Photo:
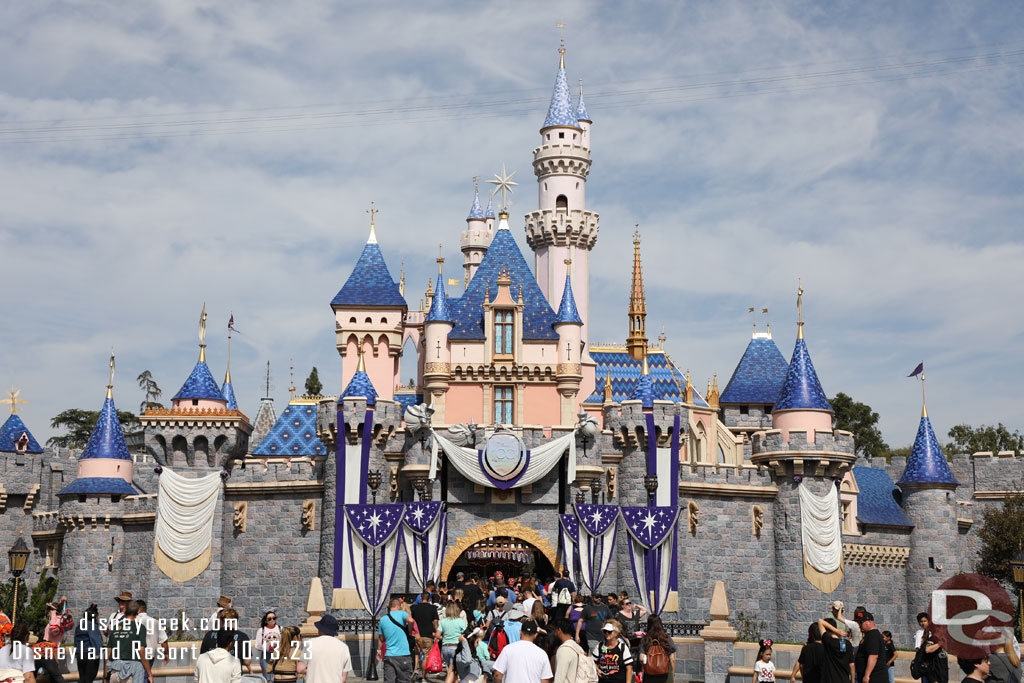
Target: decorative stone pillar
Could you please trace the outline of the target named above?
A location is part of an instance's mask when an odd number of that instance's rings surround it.
[[[713,621],[699,634],[704,641],[705,675],[705,683],[723,683],[727,680],[729,667],[732,666],[734,645],[739,633],[727,622],[730,614],[724,581],[718,580],[715,584],[711,601],[710,612]]]
[[[323,588],[321,580],[318,576],[313,576],[311,582],[306,604],[306,611],[309,616],[300,626],[300,636],[303,638],[310,638],[318,635],[318,631],[315,624],[326,610],[326,605]]]

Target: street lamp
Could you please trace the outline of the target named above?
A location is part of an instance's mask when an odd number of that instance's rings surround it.
[[[596,505],[599,501],[600,492],[602,476],[598,475],[593,481],[591,485],[591,491],[592,503]]]
[[[644,483],[648,496],[648,505],[650,505],[658,488],[658,479],[657,475],[646,475],[644,478]]]
[[[373,604],[370,639],[371,643],[371,651],[365,679],[369,681],[374,681],[378,680],[376,665],[377,645],[377,623],[376,604]],[[367,474],[367,484],[371,491],[373,503],[376,506],[377,491],[382,481],[382,476],[380,470],[369,470]],[[370,600],[376,603],[377,599],[375,582],[377,571],[377,549],[372,547],[372,573],[370,578],[371,582],[369,596]]]
[[[14,545],[8,552],[9,564],[9,568],[13,578],[14,587],[12,597],[11,622],[16,623],[16,614],[18,602],[18,589],[20,581],[20,577],[25,570],[30,551],[20,533],[19,537]]]
[[[585,494],[582,489],[578,489],[575,494],[575,504],[585,504]]]
[[[1018,628],[1024,638],[1024,548],[1019,541],[1019,551],[1009,563],[1012,571],[1013,582],[1017,590],[1018,596]]]
[[[370,470],[367,475],[367,483],[372,492],[373,504],[376,504],[377,491],[382,481],[382,473],[378,470]]]

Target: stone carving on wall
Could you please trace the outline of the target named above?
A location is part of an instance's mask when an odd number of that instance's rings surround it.
[[[691,501],[687,504],[688,518],[688,524],[690,534],[695,534],[699,523],[700,505],[697,501]]]
[[[245,533],[246,529],[247,515],[247,502],[244,501],[233,503],[233,525],[236,532],[241,533]]]
[[[476,443],[476,424],[473,422],[469,424],[460,423],[452,425],[448,428],[449,438],[455,445],[471,448],[475,447]]]
[[[606,491],[608,500],[612,500],[615,498],[617,485],[617,469],[614,467],[608,467],[606,471]]]
[[[316,503],[315,499],[306,499],[302,505],[302,514],[301,521],[303,530],[310,531],[314,530],[315,522],[315,513]]]
[[[405,410],[404,417],[406,428],[409,433],[414,434],[418,433],[422,429],[429,428],[434,409],[424,403],[411,406]]]
[[[390,467],[390,475],[389,494],[392,501],[396,501],[399,496],[399,467],[395,465]]]
[[[764,522],[764,507],[760,505],[752,505],[752,530],[754,536],[760,538]]]

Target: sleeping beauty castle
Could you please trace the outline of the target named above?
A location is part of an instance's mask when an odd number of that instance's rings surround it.
[[[843,331],[817,329],[799,313],[782,354],[769,329],[736,339],[738,363],[720,391],[717,376],[700,391],[662,343],[648,338],[640,235],[630,229],[606,228],[600,243],[625,254],[622,278],[631,285],[621,301],[599,302],[590,299],[590,254],[598,247],[599,219],[586,194],[595,126],[582,95],[570,91],[562,50],[532,161],[538,196],[536,208],[515,219],[507,211],[511,179],[503,168],[486,203],[475,192],[461,237],[461,270],[438,260],[438,275],[413,306],[388,254],[387,230],[370,216],[369,234],[354,267],[330,302],[342,368],[336,396],[294,396],[278,415],[268,398],[250,419],[227,371],[219,383],[207,362],[204,315],[198,361],[167,408],[141,414],[142,432],[126,441],[117,417],[113,374],[92,436],[82,453],[45,451],[14,411],[0,431],[0,543],[14,544],[20,533],[32,552],[26,577],[32,584],[43,568],[58,577],[73,609],[109,604],[122,589],[146,598],[158,617],[207,616],[221,595],[231,595],[246,628],[255,629],[260,608],[274,606],[284,624],[302,621],[311,591],[341,618],[379,616],[390,593],[418,593],[427,580],[454,580],[456,572],[550,575],[567,567],[582,592],[624,590],[668,622],[703,627],[715,582],[724,581],[731,609],[757,618],[780,640],[796,641],[832,599],[867,605],[901,643],[909,642],[915,613],[927,608],[930,591],[956,572],[971,570],[977,544],[974,522],[1024,475],[1020,459],[986,454],[944,456],[924,409],[911,456],[884,462],[857,460],[852,434],[834,429],[832,410],[812,361],[812,350]],[[594,305],[618,309],[624,323],[621,343],[595,343],[590,324]],[[407,348],[415,348],[416,382],[402,385],[400,369]],[[360,246],[339,240],[339,251]],[[664,320],[674,311],[650,311]]]

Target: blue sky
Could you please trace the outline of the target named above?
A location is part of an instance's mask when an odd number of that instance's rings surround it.
[[[233,347],[232,374],[242,409],[255,414],[267,360],[271,360],[275,398],[286,400],[290,358],[299,384],[315,364],[329,393],[342,390],[329,301],[345,280],[366,238],[369,201],[379,206],[378,236],[394,276],[405,259],[410,304],[418,303],[442,242],[452,277],[458,277],[458,238],[472,199],[472,175],[490,177],[504,162],[521,183],[512,208],[512,230],[525,252],[522,214],[536,205],[530,160],[557,68],[558,22],[564,22],[570,83],[583,76],[594,127],[588,207],[602,214],[591,270],[593,341],[625,339],[632,224],[641,223],[651,337],[664,327],[670,354],[700,385],[716,372],[723,388],[750,335],[749,306],[768,307],[777,344],[788,358],[794,342],[796,278],[804,281],[807,342],[827,394],[844,391],[880,411],[885,438],[895,447],[912,442],[919,413],[919,386],[904,375],[926,360],[930,413],[941,436],[956,422],[1024,424],[1019,406],[1024,338],[1021,298],[1022,227],[1024,6],[996,2],[795,3],[205,3],[169,0],[149,3],[9,3],[0,9],[0,223],[6,322],[0,329],[0,385],[22,387],[25,421],[41,440],[51,435],[48,419],[64,408],[101,406],[110,345],[118,353],[117,401],[122,410],[136,408],[142,397],[133,377],[149,368],[170,398],[196,360],[195,325],[204,300],[209,312],[210,367],[219,378],[224,372],[224,327],[231,311],[241,332]]]

